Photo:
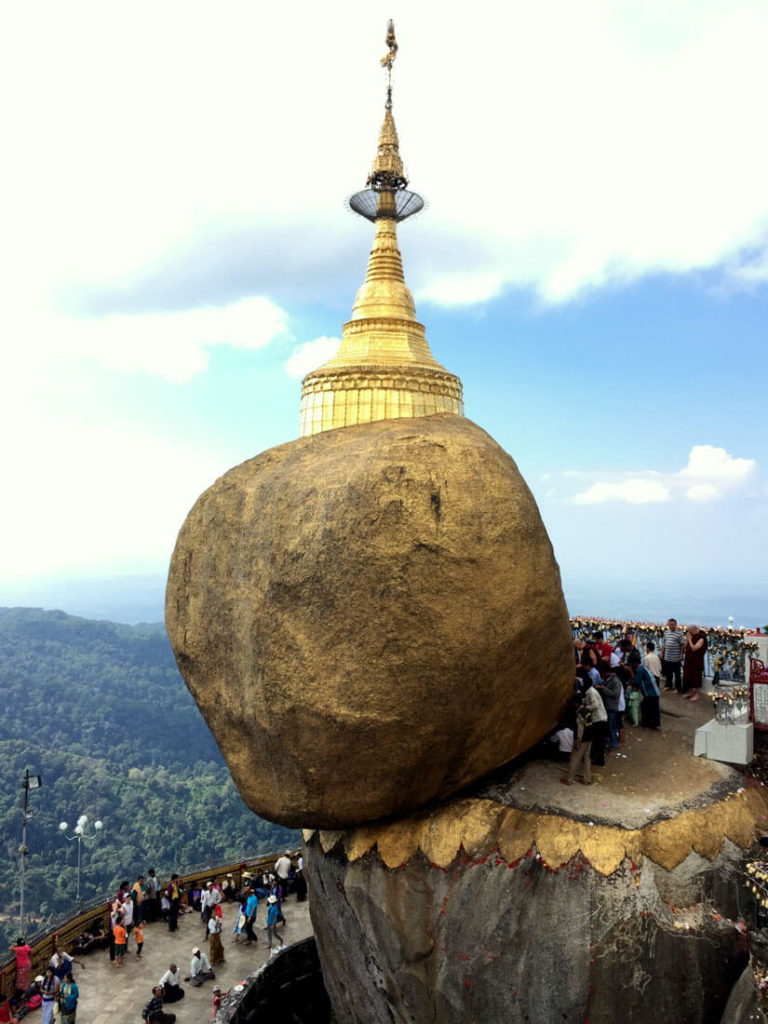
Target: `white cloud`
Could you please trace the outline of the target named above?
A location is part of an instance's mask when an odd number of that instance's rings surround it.
[[[506,286],[531,287],[549,301],[563,301],[582,290],[665,270],[672,274],[720,266],[725,275],[763,280],[768,253],[768,135],[753,129],[762,119],[764,53],[768,52],[768,6],[745,0],[637,4],[548,0],[525,6],[480,3],[469,19],[461,7],[429,0],[404,10],[397,20],[400,50],[395,68],[395,113],[412,186],[430,197],[429,214],[412,229],[430,253],[408,276],[415,293],[444,305],[486,301]],[[306,2],[267,6],[232,0],[214,6],[135,0],[128,20],[116,5],[76,0],[66,5],[44,3],[47,32],[39,34],[39,5],[16,4],[5,20],[5,35],[14,41],[0,68],[0,89],[16,98],[4,125],[5,146],[24,157],[3,167],[10,202],[3,222],[11,288],[47,297],[76,283],[105,284],[162,266],[174,253],[225,220],[254,223],[254,246],[259,247],[259,223],[277,225],[302,252],[311,251],[324,269],[345,258],[357,229],[341,210],[340,198],[364,182],[375,148],[383,97],[381,14],[344,0],[322,8]],[[461,19],[461,88],[455,90],[456,24]],[[296,272],[308,290],[318,276],[306,258]],[[308,98],[322,95],[322,118]]]
[[[449,307],[476,304],[495,298],[502,291],[505,281],[505,275],[499,271],[484,273],[459,273],[448,272],[436,277],[416,290],[416,298],[420,301],[425,301]]]
[[[685,491],[686,497],[694,501],[708,501],[716,499],[722,496],[722,491],[711,484],[699,484],[691,487]]]
[[[717,480],[727,483],[736,483],[742,481],[754,471],[757,464],[754,459],[738,458],[731,455],[723,448],[706,445],[698,445],[691,448],[687,465],[680,473],[681,477],[692,478],[700,478],[704,480]]]
[[[268,298],[252,297],[220,307],[201,307],[172,312],[109,315],[97,318],[69,317],[46,311],[16,310],[5,322],[14,326],[12,336],[18,342],[9,353],[9,371],[18,374],[32,370],[43,371],[68,365],[83,364],[124,372],[142,372],[184,383],[207,368],[211,349],[217,346],[227,346],[237,349],[259,349],[287,331],[287,313]]]
[[[665,502],[670,500],[670,494],[668,489],[658,481],[634,477],[617,483],[598,482],[594,484],[585,491],[577,495],[572,499],[575,504],[601,504],[607,502],[623,502],[631,504],[653,504]]]
[[[19,484],[0,505],[0,563],[6,578],[66,571],[82,571],[102,567],[133,572],[166,564],[179,529],[194,501],[228,466],[211,452],[199,451],[181,441],[159,437],[147,431],[103,425],[98,431],[69,423],[56,423],[36,417],[25,422],[26,443],[24,450],[8,446],[4,467],[8,480]]]
[[[323,336],[303,344],[291,354],[285,365],[286,372],[294,379],[300,379],[336,355],[341,339]]]
[[[724,448],[707,445],[696,445],[691,448],[686,467],[675,473],[663,473],[646,469],[640,476],[636,471],[612,472],[613,481],[598,480],[567,500],[582,505],[621,502],[632,504],[647,504],[664,502],[683,497],[696,502],[712,501],[723,497],[730,491],[742,486],[752,475],[758,466],[756,460],[731,456]],[[574,477],[573,470],[560,473],[562,480]]]

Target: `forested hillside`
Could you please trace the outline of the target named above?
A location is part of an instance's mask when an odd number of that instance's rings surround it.
[[[3,700],[0,722],[0,834],[3,844],[0,865],[0,950],[16,935],[18,904],[18,851],[21,841],[22,777],[26,768],[42,776],[43,786],[30,794],[26,906],[28,914],[43,920],[68,910],[75,900],[77,843],[67,841],[57,828],[60,821],[68,821],[70,836],[81,813],[105,825],[96,839],[83,843],[81,894],[85,900],[153,866],[161,874],[203,862],[233,858],[298,842],[298,834],[259,819],[244,805],[231,780],[219,750],[179,674],[162,624],[130,626],[81,619],[58,612],[16,608],[0,610],[0,684]]]

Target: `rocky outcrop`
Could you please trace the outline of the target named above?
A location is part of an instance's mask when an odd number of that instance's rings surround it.
[[[740,875],[744,847],[752,841],[755,823],[766,811],[765,789],[727,792],[721,782],[696,807],[631,830],[561,814],[537,814],[485,800],[460,800],[405,821],[342,832],[308,832],[305,844],[306,867],[312,888],[311,914],[325,979],[339,1024],[490,1024],[553,1024],[558,1021],[597,1024],[719,1024],[730,991],[747,961],[744,915],[748,899]]]
[[[553,552],[535,503],[512,459],[479,427],[458,416],[389,420],[326,432],[270,450],[228,472],[199,499],[180,532],[169,575],[165,618],[178,665],[224,754],[243,798],[257,814],[288,825],[335,827],[403,813],[449,795],[533,745],[557,718],[572,688],[573,660],[570,631]]]

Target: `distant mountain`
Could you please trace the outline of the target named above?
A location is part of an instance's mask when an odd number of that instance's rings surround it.
[[[114,575],[94,577],[62,577],[36,578],[14,582],[0,582],[0,605],[38,606],[48,609],[60,609],[70,614],[93,619],[135,624],[162,622],[164,617],[165,576],[160,574]]]
[[[729,616],[733,616],[735,625],[754,628],[768,623],[768,598],[764,587],[738,585],[726,580],[642,580],[634,570],[624,579],[601,579],[563,573],[563,584],[567,605],[573,616],[594,614],[608,618],[663,622],[672,614],[682,623],[697,622],[706,626],[727,625]],[[14,583],[0,582],[0,605],[38,606],[61,609],[70,614],[131,624],[161,622],[164,617],[165,576],[159,574],[70,578],[47,578]]]
[[[128,626],[31,608],[0,608],[0,684],[4,701],[0,729],[0,831],[5,849],[0,865],[0,946],[15,936],[18,895],[18,849],[21,842],[22,777],[26,768],[42,776],[43,787],[30,793],[31,816],[28,829],[27,910],[45,917],[67,911],[75,898],[76,842],[67,842],[57,826],[66,819],[70,836],[81,813],[105,823],[99,837],[84,843],[81,891],[85,899],[153,867],[161,874],[204,862],[221,861],[298,842],[298,833],[259,819],[243,804],[213,738],[177,670],[168,639],[161,625]]]

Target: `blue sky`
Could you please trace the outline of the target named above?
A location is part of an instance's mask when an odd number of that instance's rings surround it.
[[[363,277],[372,227],[344,210],[344,197],[365,183],[382,115],[384,80],[378,68],[388,14],[394,17],[401,49],[395,67],[395,115],[412,187],[428,197],[428,210],[399,231],[406,274],[435,357],[464,381],[466,411],[514,457],[536,496],[553,541],[573,611],[607,613],[667,601],[658,615],[712,593],[711,615],[738,614],[739,593],[759,617],[768,574],[765,400],[768,268],[768,142],[761,128],[768,85],[768,8],[763,2],[588,2],[490,5],[410,4],[381,14],[346,3],[265,11],[244,3],[50,4],[4,12],[2,86],[13,102],[8,133],[16,159],[5,171],[4,293],[0,299],[3,345],[4,499],[0,508],[0,602],[22,585],[31,597],[48,579],[165,572],[178,528],[196,496],[226,468],[298,434],[300,376],[330,355]]]

